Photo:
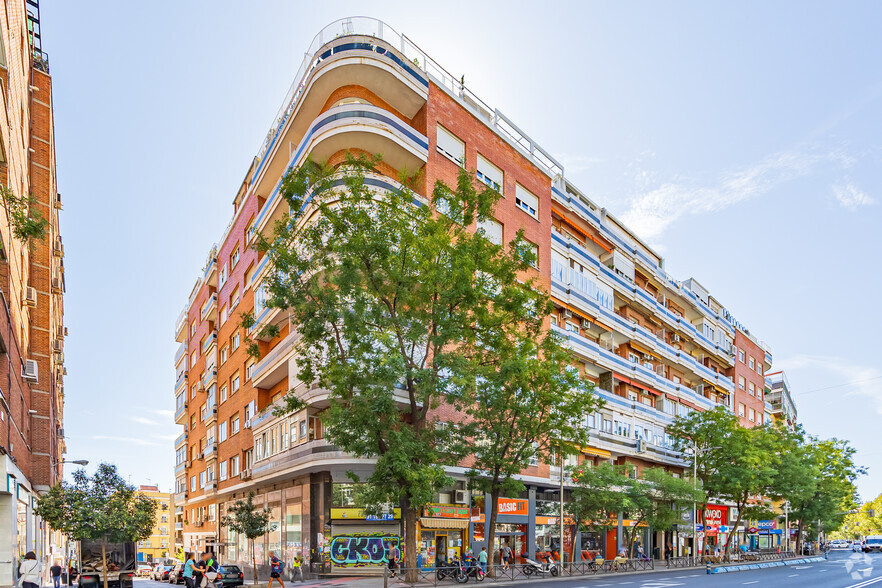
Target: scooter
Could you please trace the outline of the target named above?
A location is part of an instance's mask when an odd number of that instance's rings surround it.
[[[548,554],[544,554],[544,562],[540,563],[528,557],[526,553],[522,553],[521,556],[525,561],[522,570],[527,577],[533,574],[544,575],[547,573],[554,577],[558,576],[559,572],[558,567]]]
[[[470,577],[474,577],[478,583],[484,580],[485,573],[474,557],[465,557],[462,563],[461,571],[456,578],[459,583],[466,583]]]

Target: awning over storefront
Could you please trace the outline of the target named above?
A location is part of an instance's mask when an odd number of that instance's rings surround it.
[[[436,518],[420,517],[420,525],[426,529],[467,529],[469,524],[469,519],[454,519]]]
[[[611,458],[611,453],[605,450],[591,447],[581,447],[580,450],[583,454],[590,455],[607,458]]]

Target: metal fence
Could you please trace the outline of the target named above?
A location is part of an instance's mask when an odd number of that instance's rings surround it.
[[[538,570],[526,564],[518,564],[509,566],[495,565],[487,565],[487,572],[482,581],[488,583],[520,581],[534,581],[554,577],[572,577],[640,571],[655,570],[655,561],[648,559],[630,559],[618,558],[613,560],[602,560],[553,564],[549,567],[543,567]],[[441,586],[457,584],[455,573],[445,573],[445,569],[418,569],[398,568],[394,577],[385,578],[388,586]],[[469,581],[474,581],[474,577],[469,577]]]
[[[776,561],[797,557],[796,553],[792,551],[779,552],[766,550],[753,552],[736,552],[721,556],[709,555],[694,557],[675,557],[666,559],[666,567],[672,569],[676,568],[699,567],[709,564],[746,563],[753,562]]]

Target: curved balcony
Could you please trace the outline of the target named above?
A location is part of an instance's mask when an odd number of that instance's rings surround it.
[[[205,320],[213,322],[217,319],[217,293],[215,292],[210,295],[208,299],[204,304],[201,310],[201,318],[204,322]]]
[[[187,358],[187,341],[183,341],[176,352],[174,362],[178,367],[182,360]],[[186,361],[185,361],[182,369],[186,370],[187,366]]]
[[[295,346],[300,338],[300,332],[292,331],[259,361],[255,366],[252,376],[252,382],[255,387],[261,389],[270,389],[283,380],[289,379],[289,361]]]
[[[186,403],[176,410],[174,417],[174,422],[177,424],[186,425],[188,421],[188,408]]]
[[[287,161],[286,145],[300,142],[311,120],[316,116],[334,90],[346,85],[360,85],[371,91],[407,117],[412,118],[427,101],[429,84],[427,75],[415,61],[426,64],[425,56],[411,42],[377,19],[356,17],[336,21],[319,32],[313,40],[257,156],[258,162],[254,176],[257,189],[267,178],[271,181],[281,175]]]
[[[187,308],[184,308],[178,318],[176,322],[175,333],[175,340],[178,342],[184,342],[188,333],[187,326],[188,323]]]
[[[386,110],[371,105],[351,104],[338,106],[325,112],[314,121],[291,158],[287,169],[291,169],[303,163],[309,155],[315,160],[324,161],[339,150],[361,149],[367,152],[382,154],[385,162],[396,169],[418,170],[426,163],[428,155],[428,138]],[[275,187],[256,218],[254,225],[256,231],[264,231],[282,217],[285,211],[279,191],[284,173],[280,173]]]
[[[180,435],[175,441],[174,446],[175,449],[177,449],[181,446],[186,445],[187,441],[187,433],[186,431]]]

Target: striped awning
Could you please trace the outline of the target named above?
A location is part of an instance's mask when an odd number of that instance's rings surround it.
[[[433,529],[467,529],[469,524],[469,519],[452,519],[438,518],[420,517],[420,524],[422,528]]]

